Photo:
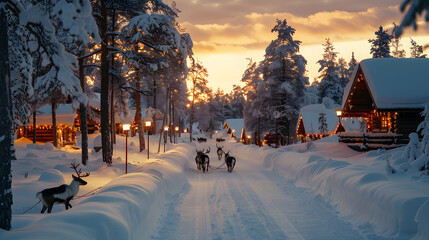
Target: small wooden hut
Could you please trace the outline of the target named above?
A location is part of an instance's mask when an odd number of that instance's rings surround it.
[[[311,104],[301,108],[298,122],[297,127],[297,135],[299,139],[303,142],[305,142],[307,137],[313,140],[316,140],[335,134],[338,129],[338,125],[339,121],[335,114],[333,109],[326,109],[323,104]],[[327,124],[326,129],[321,129],[319,121],[320,114],[324,114],[326,123]],[[340,129],[342,126],[343,130],[344,128],[341,124]]]

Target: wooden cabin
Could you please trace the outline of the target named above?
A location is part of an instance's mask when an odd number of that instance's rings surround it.
[[[240,141],[244,143],[247,141],[244,128],[244,119],[226,119],[223,125],[223,129],[225,129],[230,136],[238,141]]]
[[[311,104],[301,108],[298,122],[297,127],[297,136],[301,142],[306,142],[307,137],[313,140],[317,140],[335,134],[339,131],[345,131],[343,126],[339,124],[339,120],[335,113],[333,109],[326,109],[323,104]],[[327,129],[323,133],[319,127],[319,115],[324,112],[327,125]]]
[[[342,117],[362,117],[366,119],[366,135],[362,136],[365,143],[365,138],[384,139],[379,141],[373,140],[374,145],[379,145],[374,148],[387,144],[393,147],[399,146],[407,142],[409,133],[415,132],[419,123],[423,120],[420,114],[423,110],[426,103],[429,102],[429,59],[421,58],[379,58],[375,59],[367,59],[360,62],[356,68],[352,77],[344,92],[342,108]],[[340,140],[346,140],[351,136],[343,135]],[[370,142],[366,141],[367,147]],[[390,137],[391,141],[385,139]]]
[[[76,117],[76,109],[73,109],[72,104],[59,104],[56,110],[56,121],[58,142],[60,146],[71,145],[76,145],[76,129],[74,125]],[[52,109],[51,105],[47,104],[39,108],[36,113],[36,142],[53,142],[52,117]],[[29,124],[26,130],[22,126],[17,133],[17,138],[25,137],[32,140],[34,131],[33,126],[33,119],[31,116]],[[25,131],[27,135],[24,135]]]
[[[76,134],[80,129],[80,120],[79,111],[73,108],[71,104],[58,104],[56,111],[56,119],[58,143],[60,146],[71,145],[76,145]],[[36,110],[36,142],[53,142],[52,117],[52,107],[49,103],[40,107]],[[99,129],[100,122],[99,119],[100,112],[99,101],[99,95],[95,93],[95,97],[90,97],[88,105],[89,109],[89,113],[87,117],[88,133],[90,134]],[[18,138],[25,137],[32,140],[34,132],[33,125],[33,117],[31,117],[26,130],[24,126],[19,127],[16,133]]]

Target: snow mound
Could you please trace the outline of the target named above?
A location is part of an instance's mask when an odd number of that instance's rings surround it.
[[[63,174],[58,170],[54,169],[50,169],[48,170],[43,172],[40,176],[38,180],[39,181],[49,182],[53,182],[55,183],[60,182],[64,183],[65,181]]]
[[[48,151],[52,151],[54,147],[52,143],[48,142],[43,145],[38,144],[36,143],[37,144],[31,143],[33,144],[27,144],[27,148],[31,149],[42,150]]]

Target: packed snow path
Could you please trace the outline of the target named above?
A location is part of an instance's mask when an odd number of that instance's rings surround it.
[[[350,224],[337,217],[330,206],[323,202],[320,198],[305,190],[297,187],[271,171],[266,170],[256,159],[251,160],[248,156],[236,156],[237,163],[232,173],[228,173],[226,169],[210,169],[207,174],[196,170],[195,164],[189,164],[190,168],[185,172],[189,183],[180,194],[169,197],[167,211],[161,222],[161,228],[156,239],[320,239],[364,239],[358,231],[353,230]],[[210,146],[212,150],[210,154],[211,166],[215,168],[224,162],[216,159],[215,146]]]

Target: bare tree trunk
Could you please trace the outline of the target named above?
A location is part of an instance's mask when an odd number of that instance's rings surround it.
[[[11,205],[13,204],[12,195],[11,155],[11,144],[14,144],[11,140],[12,119],[11,112],[11,100],[9,68],[8,61],[9,61],[8,50],[8,43],[7,26],[8,26],[6,14],[3,7],[0,11],[0,103],[0,126],[2,126],[0,129],[0,154],[0,229],[11,230],[12,212]]]
[[[100,30],[102,39],[101,48],[101,105],[101,126],[102,146],[103,162],[107,163],[110,166],[112,163],[112,154],[110,140],[109,117],[109,72],[108,74],[109,69],[108,50],[107,46],[108,42],[107,29],[107,9],[105,5],[105,1],[101,1],[101,23]]]
[[[55,99],[52,99],[51,105],[52,109],[52,126],[53,140],[53,144],[55,148],[58,148],[58,141],[57,132],[56,115],[56,108],[57,108]]]
[[[190,142],[194,141],[193,140],[193,135],[192,137],[193,131],[193,125],[195,116],[193,115],[195,115],[194,110],[194,98],[191,103],[190,125],[189,129],[190,137]],[[193,96],[195,95],[194,93]]]
[[[137,91],[135,92],[136,96],[136,119],[138,124],[139,142],[139,147],[141,153],[145,148],[144,130],[142,122],[141,107],[141,99],[140,92]],[[137,71],[136,74],[136,89],[139,90],[140,90],[140,83]]]
[[[110,115],[111,121],[111,148],[112,154],[113,156],[114,147],[113,149],[113,144],[116,144],[116,131],[115,120],[114,99],[114,94],[115,86],[116,80],[115,82],[113,75],[111,78],[111,117]],[[115,32],[116,11],[117,10],[113,9],[112,16],[112,32]],[[115,59],[114,61],[115,54],[111,53],[111,68],[114,72],[115,68]],[[115,48],[115,35],[111,35],[111,46]]]
[[[115,87],[113,77],[111,77],[111,88],[110,107],[110,120],[111,124],[110,124],[111,142],[111,150],[113,156],[113,144],[116,143],[115,134],[116,134],[115,127],[115,119],[114,100],[114,89]]]
[[[81,160],[83,165],[86,165],[88,160],[88,133],[87,114],[86,105],[82,103],[80,103],[79,111],[80,121],[81,140],[82,142],[81,150],[82,160]],[[79,59],[79,77],[82,90],[82,92],[85,92],[84,84],[83,63],[83,59]]]
[[[169,129],[169,133],[170,143],[173,143],[172,134],[174,130],[173,127],[175,126],[173,126],[172,109],[172,91],[170,88],[169,93],[169,121],[170,119],[169,126],[170,126]]]
[[[37,133],[36,128],[36,110],[37,112],[36,108],[37,108],[35,104],[34,104],[33,119],[33,143],[36,143],[36,131]]]
[[[157,92],[156,79],[154,74],[153,76],[153,87],[152,91],[153,95],[153,108],[156,109],[157,109],[157,98],[156,96]],[[153,124],[154,134],[157,134],[157,125],[155,115],[153,118]],[[160,133],[161,134],[162,130]]]
[[[163,124],[161,128],[159,139],[158,154],[160,151],[160,147],[162,135],[164,136],[164,141],[166,141],[165,136],[166,138],[165,134],[164,129],[163,129],[167,122],[167,110],[168,106],[167,108],[168,98],[168,90],[167,88],[165,102],[166,103],[165,108],[164,116],[163,120]]]

